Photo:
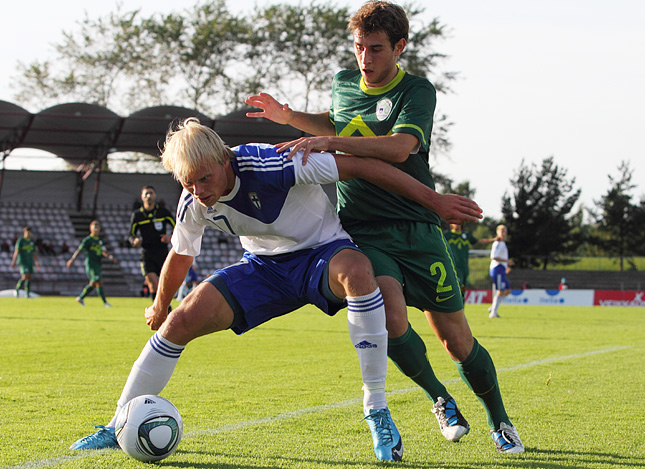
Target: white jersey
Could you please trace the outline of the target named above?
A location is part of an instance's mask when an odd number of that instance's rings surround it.
[[[503,265],[505,267],[509,266],[507,262],[509,257],[508,249],[506,243],[503,241],[495,241],[492,245],[490,256],[491,260],[490,267],[491,270],[499,265]],[[493,259],[498,258],[505,259],[505,262],[499,262]]]
[[[206,225],[238,237],[244,249],[256,255],[276,255],[320,246],[339,239],[350,239],[349,235],[342,227],[333,206],[319,184],[338,182],[338,170],[334,157],[328,153],[317,154],[309,158],[306,165],[302,166],[302,151],[288,161],[285,153],[278,153],[272,144],[247,144],[232,149],[236,156],[231,162],[236,178],[233,190],[209,208],[199,204],[187,190],[182,191],[177,209],[176,224],[172,237],[172,247],[178,254],[196,256],[200,253],[202,236]]]

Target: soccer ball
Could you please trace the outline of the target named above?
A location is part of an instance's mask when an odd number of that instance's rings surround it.
[[[176,449],[181,439],[183,431],[183,424],[180,414],[174,405],[166,399],[155,395],[143,395],[132,399],[122,408],[117,418],[115,429],[116,438],[122,450],[132,458],[145,462],[152,462],[161,460],[172,454]]]

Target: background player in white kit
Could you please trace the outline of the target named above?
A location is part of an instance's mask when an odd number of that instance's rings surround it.
[[[496,231],[498,240],[493,243],[491,250],[490,276],[493,284],[493,300],[491,308],[489,308],[489,318],[499,318],[498,309],[504,299],[511,291],[511,287],[507,275],[513,262],[509,257],[509,253],[505,240],[508,233],[506,225],[498,225]]]

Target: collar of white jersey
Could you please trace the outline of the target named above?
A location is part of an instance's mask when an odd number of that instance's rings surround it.
[[[235,173],[235,181],[234,186],[230,193],[224,196],[221,196],[218,200],[218,202],[227,202],[233,199],[239,191],[239,190],[241,183],[240,179]]]

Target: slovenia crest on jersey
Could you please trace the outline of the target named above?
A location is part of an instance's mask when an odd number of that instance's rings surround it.
[[[393,104],[391,100],[387,98],[385,98],[378,101],[376,111],[376,116],[379,121],[383,121],[388,118],[393,108]]]
[[[259,198],[256,192],[250,192],[248,195],[249,198],[253,204],[257,209],[261,209],[261,203]]]

